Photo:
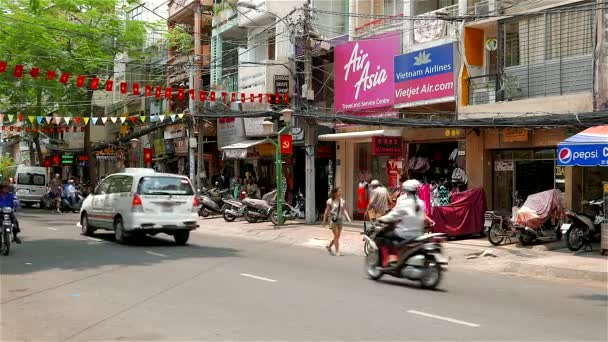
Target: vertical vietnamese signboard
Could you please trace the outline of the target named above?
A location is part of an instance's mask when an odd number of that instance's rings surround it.
[[[442,45],[397,56],[394,59],[395,104],[399,107],[406,107],[419,105],[430,102],[436,103],[455,101],[454,63],[454,52],[453,43]]]

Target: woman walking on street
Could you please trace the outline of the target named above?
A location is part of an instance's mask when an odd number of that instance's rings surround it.
[[[335,246],[335,255],[341,255],[339,248],[339,240],[343,226],[344,218],[348,219],[349,222],[353,222],[350,218],[346,209],[345,202],[341,197],[342,193],[340,188],[334,188],[330,193],[330,197],[327,202],[326,208],[323,219],[323,228],[327,223],[327,219],[330,215],[330,228],[333,234],[333,238],[329,244],[326,247],[329,253],[333,255],[332,246]]]

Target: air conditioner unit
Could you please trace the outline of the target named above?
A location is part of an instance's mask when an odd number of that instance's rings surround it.
[[[483,1],[475,4],[475,15],[482,16],[489,15],[489,4],[487,1]]]

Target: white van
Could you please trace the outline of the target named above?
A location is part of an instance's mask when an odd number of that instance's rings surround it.
[[[198,219],[199,202],[189,179],[182,175],[158,173],[151,169],[137,168],[127,168],[124,172],[113,174],[103,179],[92,194],[87,197],[83,202],[80,213],[81,217],[80,221],[83,235],[91,235],[98,229],[111,230],[115,232],[116,242],[123,243],[130,237],[135,237],[139,235],[165,233],[173,236],[177,244],[183,245],[187,243],[190,231],[199,228]]]
[[[19,165],[16,170],[14,179],[15,183],[15,189],[16,195],[19,199],[22,205],[28,207],[36,204],[40,204],[42,208],[42,199],[46,192],[48,180],[46,167],[25,166]]]

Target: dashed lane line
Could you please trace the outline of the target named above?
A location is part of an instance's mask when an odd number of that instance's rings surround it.
[[[258,276],[250,274],[245,273],[241,273],[240,275],[246,277],[251,278],[268,282],[277,282],[277,280],[272,279]]]
[[[445,321],[470,327],[477,328],[475,327],[480,327],[480,325],[447,317],[432,314],[418,311],[414,310],[410,310],[406,312],[413,314],[436,319]]]

